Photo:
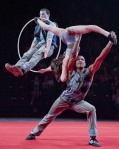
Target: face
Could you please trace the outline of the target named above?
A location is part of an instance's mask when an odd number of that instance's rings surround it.
[[[83,56],[78,56],[77,60],[76,61],[76,68],[84,68],[86,66],[85,59]]]
[[[46,13],[46,11],[40,11],[40,19],[43,21],[49,20],[49,14]]]

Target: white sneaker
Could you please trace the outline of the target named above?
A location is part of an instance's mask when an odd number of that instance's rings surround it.
[[[89,145],[95,146],[96,147],[100,147],[101,146],[96,139],[91,138],[89,141]]]

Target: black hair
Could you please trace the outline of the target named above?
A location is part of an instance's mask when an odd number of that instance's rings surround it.
[[[78,57],[83,57],[85,61],[85,59],[83,55],[78,55],[76,59],[77,60],[80,58]]]

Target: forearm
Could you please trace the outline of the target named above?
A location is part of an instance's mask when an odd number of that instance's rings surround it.
[[[40,69],[38,72],[42,74],[46,72],[51,72],[52,70],[50,65],[48,68],[44,69]]]
[[[105,48],[104,48],[100,54],[96,59],[94,63],[90,66],[91,70],[93,73],[97,71],[100,67],[103,61],[106,57],[110,51],[113,44],[113,43],[109,41]]]
[[[102,61],[104,60],[110,51],[113,44],[110,40],[104,49],[103,49],[98,58],[99,59]]]
[[[45,70],[47,71],[44,72],[51,72],[52,70],[50,65],[49,68],[48,66]]]
[[[72,52],[73,53],[72,56],[69,61],[68,66],[68,71],[72,71],[74,68],[74,67],[76,60],[78,50],[81,39],[82,35],[79,35],[78,38],[73,47]]]
[[[72,57],[75,58],[76,58],[79,46],[81,39],[82,35],[79,35],[77,40],[74,45],[72,51]]]
[[[47,40],[46,47],[48,50],[50,49],[52,42],[51,40]]]

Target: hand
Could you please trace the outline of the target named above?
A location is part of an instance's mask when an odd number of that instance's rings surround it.
[[[35,16],[34,20],[37,24],[37,20],[40,18],[36,17]]]
[[[44,58],[47,58],[49,50],[50,49],[46,48],[44,50]]]
[[[46,69],[42,69],[38,70],[38,72],[42,74],[46,72]]]

